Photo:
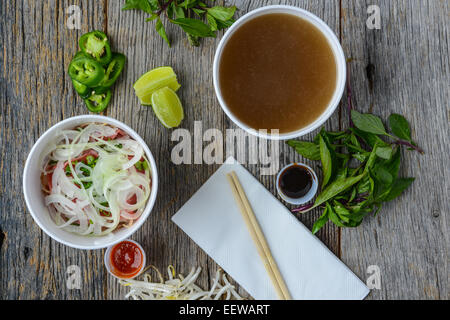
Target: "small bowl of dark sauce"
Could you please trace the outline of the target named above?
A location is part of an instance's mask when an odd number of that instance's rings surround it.
[[[316,194],[318,189],[318,179],[312,168],[304,164],[298,163],[293,163],[283,168],[277,176],[277,191],[281,198],[288,203],[295,205],[302,205],[312,200]]]

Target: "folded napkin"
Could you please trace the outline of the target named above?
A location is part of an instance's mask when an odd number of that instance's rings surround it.
[[[337,299],[348,300],[362,299],[369,293],[369,289],[319,240],[301,223],[260,183],[243,167],[230,157],[217,171],[171,219],[256,300],[274,300],[278,297],[239,210],[225,175],[234,170],[238,176],[269,245],[271,251],[293,299],[323,300],[321,299],[333,300]]]

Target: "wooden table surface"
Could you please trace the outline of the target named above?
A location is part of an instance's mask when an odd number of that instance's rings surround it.
[[[0,7],[0,62],[0,173],[0,298],[5,299],[122,299],[126,291],[106,271],[103,264],[104,250],[80,251],[57,243],[40,230],[27,210],[22,193],[22,174],[25,160],[34,142],[50,127],[63,119],[88,112],[73,89],[66,71],[70,60],[77,50],[77,40],[83,33],[96,29],[105,30],[115,50],[129,57],[125,72],[114,88],[112,101],[104,114],[124,122],[138,132],[145,140],[155,156],[161,180],[157,201],[152,213],[143,226],[132,237],[143,245],[152,264],[163,270],[171,263],[184,274],[196,265],[204,268],[198,283],[206,287],[219,267],[170,220],[177,211],[216,170],[218,165],[174,165],[169,158],[176,142],[171,141],[171,131],[162,127],[150,108],[140,106],[131,86],[139,75],[155,67],[171,64],[177,73],[182,87],[179,93],[185,109],[185,119],[181,126],[193,132],[194,121],[201,121],[204,129],[216,128],[224,132],[228,128],[236,128],[220,108],[213,90],[212,66],[215,50],[223,34],[214,39],[202,40],[200,48],[192,48],[179,30],[169,26],[167,30],[174,44],[170,49],[154,31],[154,23],[145,21],[146,16],[143,12],[119,10],[125,1],[52,0],[46,1],[3,1]],[[240,16],[253,9],[275,3],[292,4],[310,11],[322,18],[335,32],[340,39],[347,57],[351,58],[351,79],[354,91],[354,102],[358,111],[375,113],[386,119],[391,112],[403,113],[412,124],[414,138],[426,151],[425,155],[405,151],[401,175],[417,177],[412,187],[399,199],[385,206],[376,218],[367,218],[359,228],[341,230],[329,224],[318,234],[319,238],[365,282],[369,265],[378,265],[381,273],[381,289],[372,291],[367,299],[449,299],[448,274],[449,229],[448,225],[449,165],[449,0],[341,0],[253,1],[225,1],[238,6]],[[71,264],[81,267],[82,289],[68,289],[66,285],[66,270]],[[65,24],[68,17],[67,8],[74,4],[82,8],[81,30],[69,30]],[[346,126],[347,113],[344,101],[325,126],[337,130]],[[367,9],[372,4],[378,5],[381,13],[381,30],[367,29]],[[304,160],[281,142],[280,165]],[[258,165],[245,165],[271,191],[275,193],[275,176],[260,176]],[[297,217],[309,228],[318,217],[319,211]]]

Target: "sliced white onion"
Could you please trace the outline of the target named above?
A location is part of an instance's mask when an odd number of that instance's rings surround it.
[[[119,129],[103,124],[92,123],[88,125],[83,125],[75,130],[66,130],[59,132],[45,150],[41,167],[42,175],[52,174],[51,183],[51,189],[45,198],[45,203],[53,220],[62,228],[68,231],[84,235],[90,235],[103,236],[114,231],[122,222],[130,226],[143,212],[151,191],[151,178],[146,170],[145,175],[137,172],[134,165],[143,158],[145,159],[143,148],[126,134],[116,139]],[[73,165],[73,161],[91,151],[95,151],[98,156],[96,164],[93,168],[80,161]],[[55,167],[47,171],[50,160],[58,161]],[[127,200],[136,195],[136,204],[129,204]],[[72,176],[67,176],[64,167],[68,164]],[[93,182],[87,189],[83,183]],[[110,216],[102,215],[102,211],[107,212]],[[107,206],[100,204],[107,201]]]

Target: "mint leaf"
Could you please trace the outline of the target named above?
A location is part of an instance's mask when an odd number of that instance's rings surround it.
[[[387,135],[385,128],[380,118],[374,115],[370,114],[362,114],[352,109],[351,114],[352,120],[355,126],[362,131],[374,134],[381,135]]]
[[[402,115],[396,114],[391,114],[388,120],[389,122],[389,126],[393,134],[399,138],[410,142],[412,141],[411,136],[411,132],[410,127],[408,122]]]

